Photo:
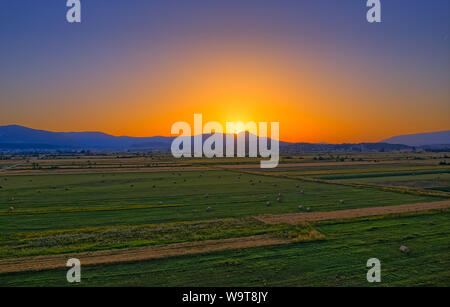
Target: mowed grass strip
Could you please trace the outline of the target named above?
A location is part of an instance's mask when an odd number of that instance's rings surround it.
[[[276,246],[244,249],[139,262],[135,263],[88,266],[82,268],[82,284],[69,284],[66,280],[66,269],[0,275],[0,285],[7,286],[193,286],[360,286],[448,286],[450,282],[450,215],[449,211],[410,215],[377,217],[339,221],[330,221],[319,224],[318,231],[326,236],[324,240]],[[382,283],[368,283],[366,279],[367,270],[366,263],[369,258],[377,258],[381,261]],[[401,245],[407,245],[411,251],[407,256],[398,250]]]
[[[275,238],[294,240],[305,240],[309,238],[316,238],[320,236],[312,227],[306,224],[296,225],[267,225],[253,218],[244,218],[240,219],[227,219],[192,222],[185,222],[132,226],[112,226],[93,228],[72,229],[52,231],[30,232],[10,234],[0,234],[0,258],[6,258],[69,253],[123,248],[129,248],[152,245],[164,245],[176,243],[243,237],[258,235],[270,235]]]

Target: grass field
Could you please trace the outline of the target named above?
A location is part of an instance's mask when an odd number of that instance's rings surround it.
[[[187,286],[370,286],[366,279],[366,260],[373,257],[380,259],[382,266],[382,286],[445,286],[449,284],[450,250],[448,240],[450,233],[450,220],[449,211],[445,212],[393,217],[382,217],[325,223],[317,225],[318,230],[327,236],[325,240],[279,246],[249,249],[182,257],[135,263],[87,267],[83,272],[83,286]],[[52,270],[36,273],[19,273],[0,277],[4,286],[35,286],[46,285],[51,286],[68,285],[65,281],[65,270]],[[412,250],[409,255],[402,254],[398,248],[404,243]]]
[[[365,278],[365,260],[378,256],[386,269],[382,285],[448,285],[450,272],[449,260],[448,211],[444,210],[432,212],[293,225],[279,224],[273,225],[265,224],[252,217],[261,215],[304,212],[308,206],[312,212],[331,211],[441,201],[450,197],[447,189],[449,167],[437,164],[441,156],[425,153],[419,159],[391,153],[347,156],[344,162],[318,160],[316,155],[284,158],[278,169],[262,171],[252,159],[222,160],[175,160],[163,155],[142,156],[130,154],[126,156],[67,156],[35,157],[28,163],[0,173],[0,259],[164,245],[178,243],[265,235],[291,239],[318,233],[315,240],[279,246],[242,249],[132,263],[83,267],[83,285],[228,286],[253,285],[264,286],[369,285]],[[64,270],[0,274],[0,285],[66,285]],[[400,254],[398,247],[405,243],[413,251],[408,255]],[[352,186],[363,182],[375,186]],[[1,164],[12,165],[21,161],[16,160]],[[409,193],[408,187],[415,187],[415,193]],[[439,196],[433,195],[431,191],[439,191]],[[398,190],[384,189],[393,186]]]

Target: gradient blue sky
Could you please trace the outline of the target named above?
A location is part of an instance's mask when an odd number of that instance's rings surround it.
[[[82,24],[68,24],[65,19],[65,0],[0,0],[0,124],[19,124],[41,129],[64,131],[99,130],[118,135],[148,136],[169,134],[172,123],[179,120],[191,120],[194,112],[203,113],[206,120],[281,121],[281,138],[286,140],[339,142],[376,141],[397,134],[449,129],[450,107],[450,0],[382,0],[382,24],[370,24],[365,20],[367,9],[363,0],[275,0],[183,0],[82,0]]]

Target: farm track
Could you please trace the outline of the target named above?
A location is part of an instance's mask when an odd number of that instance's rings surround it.
[[[82,265],[93,265],[131,262],[160,259],[164,258],[205,253],[248,248],[287,244],[292,243],[291,240],[276,238],[266,235],[260,235],[247,237],[181,243],[159,246],[150,246],[138,248],[110,250],[60,255],[15,258],[0,260],[0,274],[29,271],[37,271],[53,269],[65,268],[68,258],[76,258],[80,259]],[[393,206],[377,207],[326,212],[306,213],[256,216],[256,219],[269,224],[286,223],[295,224],[301,222],[314,222],[328,220],[336,220],[352,218],[413,212],[444,209],[450,208],[450,201],[439,201],[441,202],[421,203]]]
[[[450,201],[439,201],[441,202],[421,203],[411,204],[391,206],[374,207],[354,209],[325,212],[297,213],[291,214],[269,215],[265,215],[254,217],[258,220],[268,224],[277,224],[281,223],[296,224],[300,222],[315,222],[329,220],[334,220],[354,218],[394,214],[423,211],[432,210],[446,209],[450,208]]]
[[[7,170],[12,169],[16,167],[23,166],[21,165],[25,165],[29,162],[25,161],[17,164],[16,164],[5,167],[0,169],[0,172],[3,172]]]
[[[280,163],[278,167],[281,168],[303,167],[326,166],[338,166],[361,165],[361,166],[368,165],[374,165],[393,164],[397,164],[401,165],[406,163],[403,161],[396,161],[384,161],[380,162],[366,161],[342,162],[310,162],[288,163]],[[260,163],[256,164],[243,164],[227,165],[223,165],[217,166],[224,169],[260,169]],[[423,164],[429,163],[429,161],[422,161]],[[414,162],[418,163],[417,161]]]
[[[80,259],[81,265],[93,265],[150,260],[187,255],[246,248],[287,244],[293,242],[289,240],[275,238],[265,235],[254,236],[216,240],[208,240],[197,242],[180,243],[161,246],[151,246],[139,248],[101,251],[66,255],[42,256],[0,260],[0,274],[29,271],[38,271],[62,268],[66,268],[67,259],[74,258]]]

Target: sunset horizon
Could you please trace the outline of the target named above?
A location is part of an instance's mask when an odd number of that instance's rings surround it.
[[[448,117],[450,113],[449,32],[446,14],[449,3],[441,0],[430,6],[422,2],[399,1],[383,3],[386,20],[378,24],[369,24],[365,19],[365,2],[338,4],[333,1],[306,2],[286,1],[282,7],[267,1],[256,6],[250,1],[244,3],[237,1],[208,3],[200,0],[190,4],[165,5],[154,2],[125,5],[119,2],[106,3],[102,0],[85,3],[85,19],[79,24],[61,23],[60,11],[64,11],[64,6],[50,5],[43,9],[37,3],[27,4],[27,11],[21,2],[7,5],[9,13],[22,17],[8,22],[9,31],[4,31],[6,20],[0,21],[0,32],[8,47],[0,51],[0,64],[3,68],[0,81],[0,124],[19,123],[33,128],[56,131],[100,131],[114,135],[144,136],[155,135],[169,136],[172,123],[179,121],[191,121],[194,113],[203,113],[205,121],[280,122],[280,139],[291,141],[339,143],[346,142],[375,142],[395,135],[448,129]],[[33,37],[47,33],[42,44],[33,45]]]

